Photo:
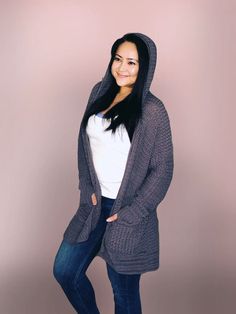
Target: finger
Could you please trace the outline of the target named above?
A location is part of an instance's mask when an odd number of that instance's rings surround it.
[[[114,218],[110,217],[105,220],[108,222],[112,222],[114,220],[112,219]]]
[[[93,200],[93,204],[96,205],[97,203],[97,201],[95,197]]]
[[[117,218],[117,214],[115,214],[111,216],[106,219],[107,222],[111,222],[116,220]]]
[[[96,205],[97,203],[97,201],[95,193],[93,193],[92,196],[91,195],[93,205]]]

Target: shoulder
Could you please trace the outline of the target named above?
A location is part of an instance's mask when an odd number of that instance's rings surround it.
[[[92,92],[94,90],[98,90],[102,82],[103,81],[99,81],[96,83],[95,84],[92,89]]]
[[[92,88],[90,94],[88,98],[87,107],[86,105],[86,110],[88,110],[89,106],[94,102],[99,91],[99,89],[101,85],[102,81],[100,81],[96,83]]]
[[[146,119],[150,122],[156,125],[162,124],[164,122],[168,122],[169,124],[169,116],[163,101],[149,91],[144,101],[143,106],[143,114],[145,121]]]
[[[98,92],[101,85],[102,81],[100,81],[96,83],[92,88],[90,93],[90,97],[95,98]]]

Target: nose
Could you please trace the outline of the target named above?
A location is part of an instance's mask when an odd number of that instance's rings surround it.
[[[119,68],[118,66],[120,73],[122,71],[126,71],[126,65],[124,61],[120,63]]]

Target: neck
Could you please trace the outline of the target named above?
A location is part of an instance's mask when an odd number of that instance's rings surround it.
[[[132,90],[132,87],[120,87],[120,89],[118,93],[119,95],[124,96],[130,94]]]

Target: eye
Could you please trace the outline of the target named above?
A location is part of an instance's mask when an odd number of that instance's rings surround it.
[[[115,56],[114,59],[115,61],[119,61],[120,59],[120,58]]]
[[[131,65],[135,65],[135,63],[131,61],[129,61],[128,64]]]

